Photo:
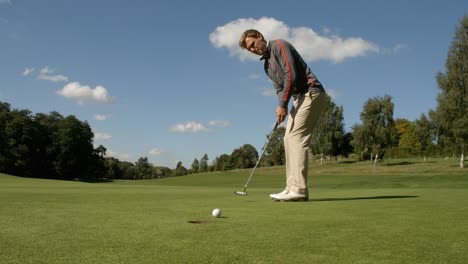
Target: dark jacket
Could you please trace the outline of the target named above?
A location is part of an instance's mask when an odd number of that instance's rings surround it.
[[[287,108],[291,95],[295,98],[308,92],[308,91],[317,92],[324,92],[324,88],[293,46],[289,42],[279,39],[277,40],[269,41],[266,54],[262,56],[261,60],[265,60],[264,67],[266,73],[272,81],[277,92],[280,107]]]

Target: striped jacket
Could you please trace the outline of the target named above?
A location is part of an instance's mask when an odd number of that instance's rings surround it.
[[[287,108],[291,96],[295,98],[309,91],[318,92],[324,92],[324,88],[293,46],[289,42],[279,39],[277,40],[269,41],[266,54],[262,56],[261,60],[264,60],[264,68],[266,73],[272,81],[277,93],[280,107]]]

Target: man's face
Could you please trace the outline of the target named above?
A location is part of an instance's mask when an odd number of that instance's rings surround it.
[[[266,42],[261,35],[257,35],[256,37],[247,37],[245,41],[247,50],[248,50],[253,53],[261,56],[265,54],[267,48],[267,44]]]

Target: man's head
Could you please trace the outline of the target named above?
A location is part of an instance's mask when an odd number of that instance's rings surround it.
[[[254,29],[249,29],[244,32],[241,36],[240,40],[239,41],[239,46],[244,49],[246,49],[251,52],[255,54],[260,56],[264,55],[267,49],[267,43],[264,38],[262,34],[258,31]]]

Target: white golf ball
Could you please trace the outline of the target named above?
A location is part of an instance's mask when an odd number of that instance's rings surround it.
[[[219,208],[215,208],[212,212],[212,215],[217,218],[221,216],[221,210]]]

